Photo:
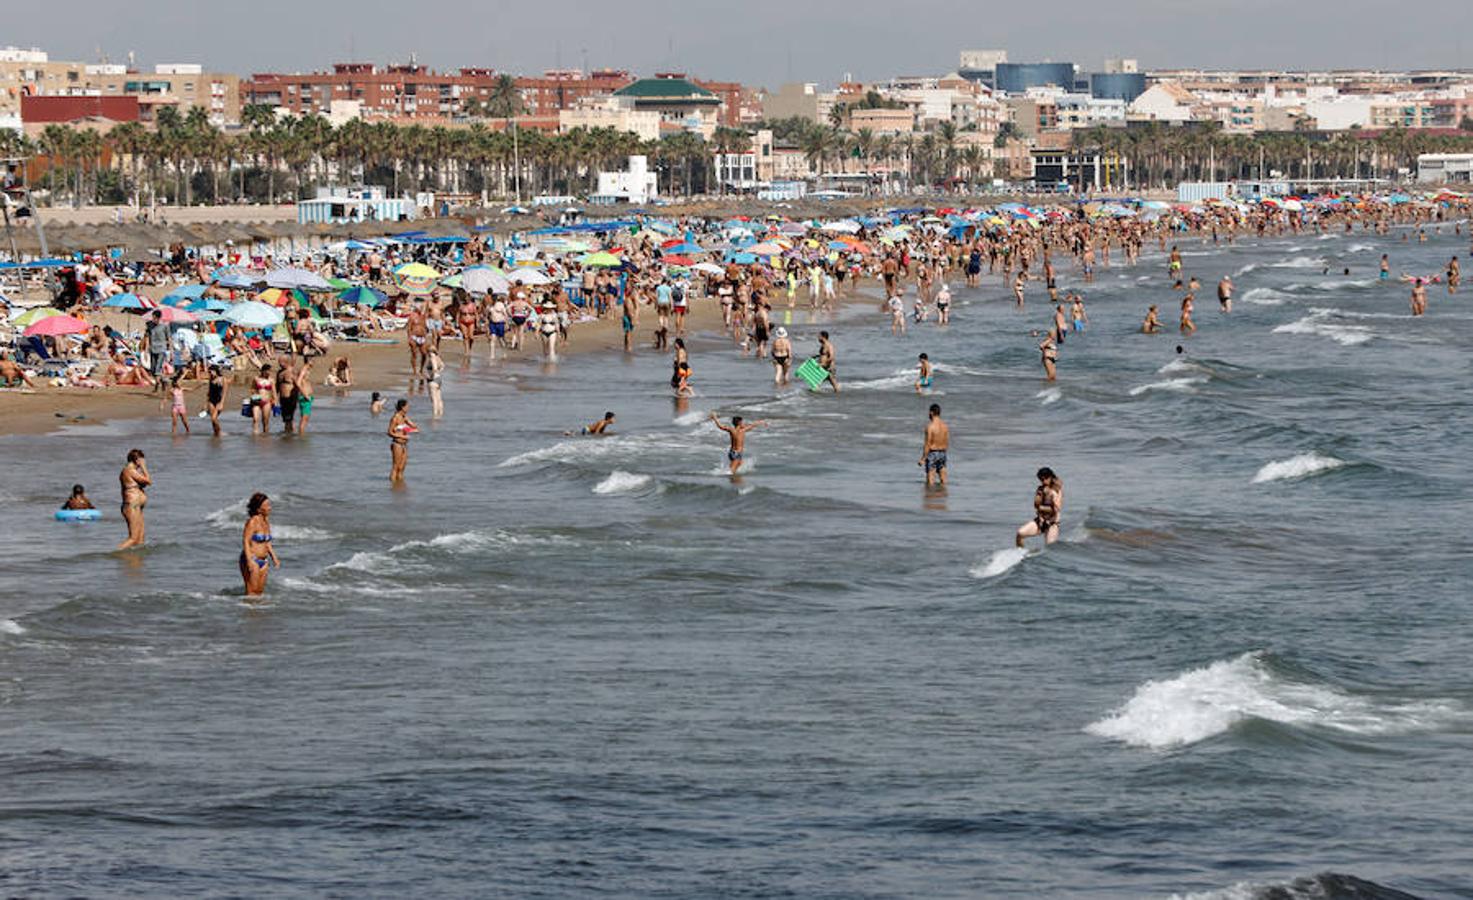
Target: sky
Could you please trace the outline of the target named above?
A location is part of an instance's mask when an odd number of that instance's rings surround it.
[[[960,50],[1004,48],[1013,62],[1070,61],[1094,71],[1106,57],[1138,58],[1143,68],[1473,68],[1473,32],[1466,27],[1468,0],[1423,0],[1408,8],[1383,0],[1055,0],[1049,4],[968,0],[564,0],[558,2],[439,0],[389,3],[378,0],[142,0],[67,0],[15,4],[0,23],[0,44],[47,49],[52,59],[126,62],[131,51],[142,69],[159,62],[195,62],[225,72],[313,71],[350,59],[379,63],[417,61],[440,70],[479,65],[517,74],[535,74],[550,68],[613,67],[644,74],[674,70],[700,77],[774,88],[788,81],[814,81],[831,86],[848,76],[867,81],[898,75],[941,74],[955,69]]]

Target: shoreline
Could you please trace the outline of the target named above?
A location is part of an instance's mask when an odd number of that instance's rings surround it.
[[[163,432],[169,425],[167,396],[137,387],[114,387],[98,389],[46,387],[40,390],[0,388],[0,412],[9,435],[51,434],[67,427],[101,426],[117,420],[158,417]],[[346,355],[353,369],[354,384],[347,388],[330,388],[317,381],[318,396],[381,392],[387,395],[402,390],[410,377],[405,342],[401,335],[391,344],[336,343],[325,356],[312,358],[318,380],[325,377],[329,359]],[[571,341],[559,350],[559,361],[595,352],[623,353],[620,317],[612,316],[571,325]],[[693,297],[687,320],[687,337],[698,331],[720,330],[722,319],[717,297]],[[668,354],[667,350],[653,351],[654,308],[642,308],[640,322],[635,331],[634,355]],[[522,352],[499,351],[495,363],[542,363],[540,339],[532,332],[526,333]],[[230,381],[221,422],[233,421],[232,408],[249,388],[238,372]],[[840,293],[836,300],[836,309],[857,301],[876,302],[867,291],[875,282],[865,278],[851,293]],[[204,382],[190,382],[185,389],[192,415],[203,408]],[[447,339],[440,349],[448,367],[463,360],[459,339]],[[472,359],[492,363],[485,350],[486,336],[480,334]],[[209,435],[207,420],[195,419],[195,434]],[[774,315],[789,308],[782,304],[774,304]],[[807,309],[801,302],[796,309]]]

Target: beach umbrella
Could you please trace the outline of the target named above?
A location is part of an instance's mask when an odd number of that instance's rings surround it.
[[[706,248],[689,241],[683,241],[667,247],[662,248],[662,252],[687,255],[690,254],[700,254],[708,252]]]
[[[723,275],[725,270],[721,267],[712,263],[704,262],[694,264],[691,268],[694,271],[698,271],[706,274]]]
[[[261,283],[259,278],[244,274],[229,274],[217,279],[215,283],[219,287],[232,290],[252,290]]]
[[[201,298],[181,308],[196,314],[207,313],[218,313],[230,308],[230,304],[214,298]]]
[[[734,252],[727,255],[727,261],[740,265],[750,265],[757,262],[757,256],[751,253],[745,252]]]
[[[544,286],[552,283],[552,279],[542,272],[536,269],[524,268],[518,268],[506,276],[508,281],[528,286]]]
[[[399,266],[393,270],[394,274],[402,279],[426,279],[435,280],[441,278],[441,273],[432,267],[421,263],[408,263]]]
[[[57,317],[66,315],[61,311],[52,307],[36,307],[14,315],[10,321],[18,327],[26,327],[49,317]]]
[[[784,252],[786,248],[775,242],[768,241],[756,244],[746,248],[746,252],[761,256],[766,256],[779,255]]]
[[[178,287],[168,293],[165,299],[165,303],[170,298],[182,297],[193,300],[203,296],[209,287],[204,284],[192,284]]]
[[[274,307],[255,301],[247,301],[235,304],[222,314],[222,318],[234,324],[249,327],[264,327],[277,325],[284,321],[284,316],[281,311]]]
[[[198,321],[199,317],[187,310],[181,308],[171,307],[160,307],[161,320],[166,323],[190,323]]]
[[[359,286],[350,288],[338,294],[338,299],[345,304],[375,308],[387,300],[384,294],[371,288]]]
[[[24,329],[24,336],[56,336],[70,334],[86,333],[91,327],[86,321],[63,314],[41,318]]]
[[[310,301],[306,294],[298,290],[285,290],[278,288],[271,288],[256,295],[255,301],[279,308],[287,306],[290,302],[294,302],[299,306],[308,306]]]
[[[101,305],[106,308],[118,309],[128,311],[138,311],[156,308],[156,304],[151,301],[131,293],[122,293],[114,296],[105,301]]]
[[[680,267],[688,267],[693,264],[693,260],[686,256],[676,255],[671,255],[663,257],[663,261],[667,266]]]
[[[605,251],[587,254],[579,259],[580,264],[589,267],[597,267],[610,268],[619,266],[622,262],[618,257]]]
[[[480,295],[489,294],[507,294],[510,290],[510,283],[506,275],[498,269],[487,267],[472,267],[462,273],[462,288],[472,294]]]
[[[282,267],[266,273],[265,282],[269,288],[290,289],[298,289],[308,291],[329,291],[334,288],[323,277],[315,272],[299,267]]]

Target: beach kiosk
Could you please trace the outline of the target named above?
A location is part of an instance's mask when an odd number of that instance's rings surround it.
[[[417,209],[414,201],[403,198],[388,198],[381,186],[360,186],[348,188],[336,186],[318,187],[316,198],[297,202],[297,219],[300,224],[332,223],[337,224],[404,221],[415,218]]]

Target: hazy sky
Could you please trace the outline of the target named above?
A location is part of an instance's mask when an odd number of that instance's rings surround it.
[[[1404,6],[1366,0],[1129,0],[986,3],[981,0],[643,0],[480,2],[473,0],[412,0],[395,4],[373,0],[143,0],[63,0],[16,3],[0,23],[0,45],[39,46],[57,59],[124,61],[133,50],[141,67],[160,62],[200,62],[213,69],[240,73],[314,70],[348,58],[382,63],[416,58],[440,70],[474,64],[527,75],[555,67],[626,67],[643,74],[666,69],[772,87],[791,79],[833,84],[848,73],[867,81],[895,74],[939,74],[954,68],[962,49],[1006,48],[1012,61],[1068,60],[1094,70],[1104,57],[1136,57],[1144,67],[1473,68],[1467,0],[1425,0]]]

